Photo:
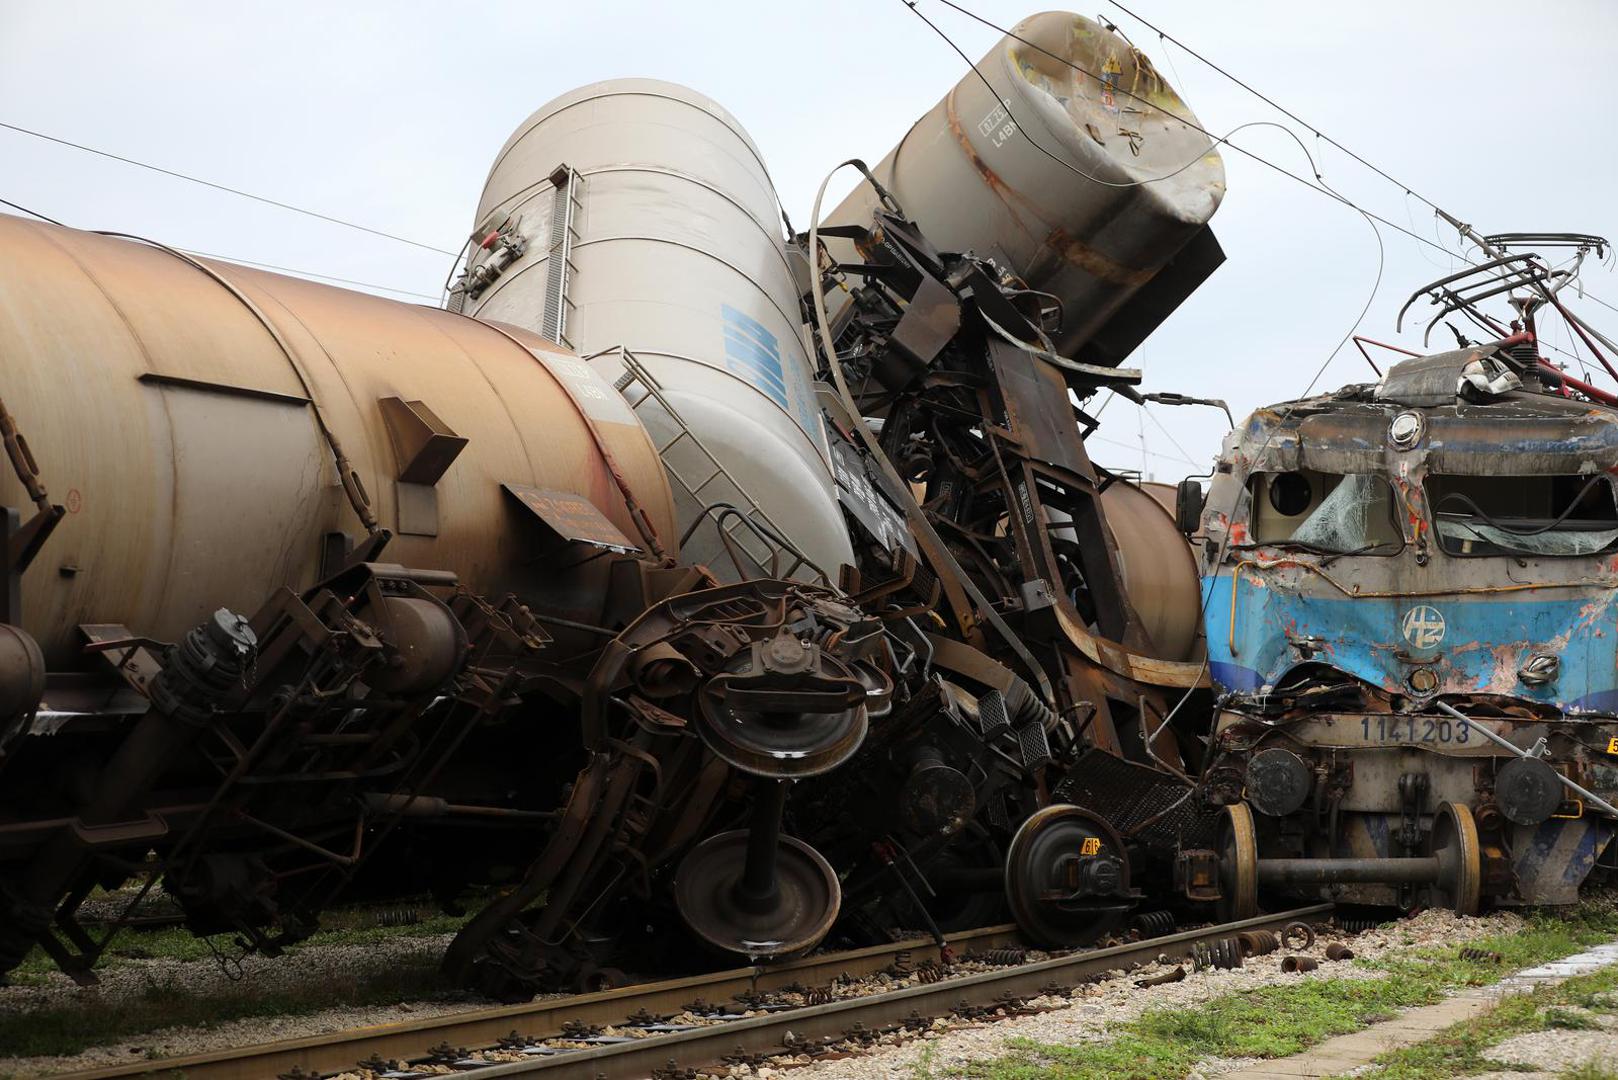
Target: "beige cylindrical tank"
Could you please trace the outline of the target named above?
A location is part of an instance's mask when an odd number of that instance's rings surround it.
[[[1223,162],[1192,112],[1146,58],[1118,35],[1081,15],[1049,11],[1023,20],[984,57],[953,89],[909,130],[873,171],[940,251],[970,251],[1018,274],[1031,288],[1059,296],[1066,314],[1056,345],[1070,356],[1208,222],[1224,194]],[[868,184],[861,184],[821,224],[869,225],[878,199]]]
[[[524,326],[554,336],[585,355],[623,345],[632,350],[662,387],[684,424],[783,533],[834,578],[838,564],[853,561],[847,531],[836,497],[795,283],[785,250],[778,200],[757,148],[732,116],[709,99],[685,87],[646,79],[622,79],[581,87],[547,104],[522,123],[495,160],[477,209],[477,238],[497,238],[471,255],[467,280],[479,284],[454,299],[469,314]],[[700,494],[694,498],[674,484],[683,528],[712,503],[747,503],[723,476],[702,488],[714,465],[687,439],[668,449],[666,462]],[[683,555],[733,575],[710,524],[701,527]],[[661,447],[680,434],[658,403],[644,402],[638,411]],[[612,381],[623,371],[615,354],[590,361]],[[632,383],[625,392],[638,401],[643,389]],[[519,237],[523,254],[511,255]]]
[[[499,328],[456,315],[212,261],[204,264],[238,292],[173,253],[149,245],[0,216],[0,394],[26,440],[51,495],[68,511],[23,578],[23,623],[58,667],[80,658],[79,623],[122,623],[135,633],[172,641],[221,605],[250,615],[279,586],[303,589],[316,581],[326,534],[363,535],[309,401],[318,401],[383,526],[396,532],[382,560],[455,572],[471,589],[492,594],[516,593],[560,615],[589,622],[602,611],[604,558],[563,574],[538,556],[562,541],[504,485],[584,498],[633,546],[648,546],[622,492],[627,487],[666,547],[673,548],[673,504],[655,448],[624,402],[589,368],[525,331]],[[8,465],[0,458],[0,500],[28,515],[32,508]],[[437,423],[390,425],[385,398]],[[413,440],[435,432],[440,438],[421,454]],[[468,442],[441,468],[456,436]]]
[[[1103,491],[1101,503],[1118,552],[1122,584],[1153,644],[1152,657],[1164,660],[1182,661],[1193,660],[1201,621],[1201,593],[1196,561],[1171,513],[1149,489],[1117,480]]]

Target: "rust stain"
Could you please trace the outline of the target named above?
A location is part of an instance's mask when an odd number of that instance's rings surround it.
[[[961,123],[955,101],[955,94],[952,90],[945,100],[949,129],[969,161],[988,187],[1005,206],[1019,229],[1031,239],[1036,240],[1064,261],[1105,282],[1123,286],[1139,287],[1152,279],[1158,271],[1127,266],[1085,245],[1057,226],[1040,238],[1019,213],[1019,208],[1032,214],[1042,222],[1051,216],[1024,194],[1007,183],[976,150]]]

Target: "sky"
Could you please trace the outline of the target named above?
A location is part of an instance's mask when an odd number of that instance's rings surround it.
[[[177,3],[163,0],[0,0],[0,120],[453,251],[461,246],[492,158],[519,121],[553,97],[582,84],[624,75],[661,78],[695,87],[732,111],[760,147],[788,211],[801,226],[825,171],[849,155],[875,162],[965,73],[965,64],[899,0],[492,1],[454,6],[402,1]],[[1314,3],[1230,0],[1130,0],[1128,7],[1313,125],[1296,124],[1105,0],[1080,10],[1116,23],[1156,64],[1211,132],[1259,119],[1286,122],[1310,150],[1322,179],[1362,208],[1452,250],[1459,242],[1405,186],[1486,232],[1573,230],[1614,236],[1618,4],[1612,0],[1396,0]],[[1358,332],[1419,349],[1419,332],[1396,336],[1392,317],[1412,290],[1462,264],[1384,225],[1378,237],[1361,214],[1227,150],[1227,196],[1212,223],[1229,260],[1135,353],[1145,388],[1226,399],[1238,417],[1260,405],[1299,396],[1371,301]],[[79,227],[129,231],[193,250],[387,286],[408,302],[438,296],[450,256],[323,222],[0,129],[0,197]],[[1107,404],[1091,451],[1101,463],[1169,481],[1207,471],[1227,425],[1215,410],[1153,406],[1147,414],[1121,399]],[[1298,174],[1313,171],[1297,143],[1273,127],[1241,131],[1232,142]],[[917,3],[975,60],[1000,36],[932,0]],[[1317,391],[1375,377],[1350,344],[1319,375]],[[1040,9],[1022,0],[963,0],[963,5],[1005,27]],[[1618,306],[1618,274],[1592,265],[1583,279],[1592,294]],[[1318,130],[1398,178],[1391,184],[1315,137]],[[1573,306],[1618,338],[1618,313],[1587,302]],[[846,170],[827,206],[854,182]]]

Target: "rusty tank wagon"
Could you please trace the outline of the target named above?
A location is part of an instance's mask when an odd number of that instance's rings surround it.
[[[1485,339],[1434,355],[1411,354],[1372,383],[1258,410],[1230,434],[1216,466],[1199,532],[1209,672],[1219,693],[1203,790],[1225,817],[1217,846],[1182,854],[1182,878],[1233,895],[1238,909],[1252,909],[1266,891],[1404,908],[1433,904],[1472,914],[1485,904],[1572,904],[1586,882],[1612,874],[1618,795],[1618,631],[1613,601],[1618,555],[1618,399],[1548,361],[1542,353],[1537,326],[1560,314],[1600,359],[1596,333],[1566,309],[1560,294],[1571,276],[1552,272],[1535,252],[1551,245],[1582,254],[1605,246],[1595,236],[1478,237],[1488,263],[1418,290],[1440,308],[1428,329],[1450,316],[1472,320]],[[1482,304],[1493,297],[1512,304],[1509,317],[1491,317]],[[1185,492],[1193,507],[1201,489],[1191,480]]]

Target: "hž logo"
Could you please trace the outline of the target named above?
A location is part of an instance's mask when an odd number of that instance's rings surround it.
[[[1401,625],[1403,637],[1414,649],[1427,649],[1435,647],[1443,641],[1446,630],[1445,619],[1441,613],[1429,605],[1419,605],[1406,612]]]

